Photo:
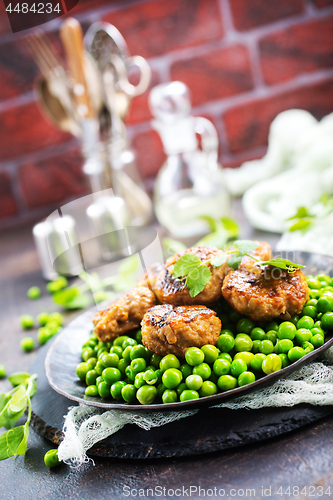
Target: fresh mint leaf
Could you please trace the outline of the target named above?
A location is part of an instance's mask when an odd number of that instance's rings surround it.
[[[230,254],[226,253],[224,253],[210,260],[211,265],[214,267],[219,267],[223,264],[230,258]]]
[[[255,242],[250,240],[237,240],[234,242],[234,246],[239,250],[239,252],[242,256],[249,253],[253,251],[258,247],[258,243]]]
[[[233,219],[229,217],[223,217],[222,216],[221,221],[224,227],[227,231],[229,235],[229,239],[234,239],[238,237],[240,230],[238,223]]]
[[[219,221],[213,217],[208,215],[203,215],[198,218],[205,221],[206,221],[208,225],[211,232],[216,232],[218,228],[218,223]]]
[[[78,287],[71,287],[53,294],[53,301],[57,304],[62,306],[65,307],[70,303],[77,297],[80,295],[80,291]]]
[[[85,308],[91,305],[91,300],[90,296],[84,293],[83,293],[76,296],[74,296],[72,300],[69,301],[64,304],[63,305],[65,309],[80,309]]]
[[[312,225],[312,221],[307,220],[303,219],[292,225],[289,229],[290,232],[293,232],[299,230],[305,230],[310,228],[308,227]]]
[[[228,265],[231,269],[236,270],[238,269],[240,264],[242,260],[242,255],[236,254],[230,257],[228,261]]]
[[[287,259],[280,258],[276,258],[269,261],[264,261],[259,263],[262,265],[269,265],[273,267],[275,267],[286,270],[289,272],[294,272],[299,269],[306,267],[303,265],[297,264]]]
[[[29,378],[30,378],[30,374],[25,372],[16,372],[8,377],[9,382],[15,387],[23,383],[26,383]]]
[[[187,277],[186,284],[189,291],[190,297],[194,297],[204,290],[205,286],[209,283],[211,276],[211,271],[204,265],[199,266],[199,267],[191,269]]]
[[[180,257],[176,263],[175,264],[172,273],[173,277],[177,278],[187,276],[192,269],[194,269],[198,268],[198,266],[202,264],[201,260],[197,255],[189,254],[185,254],[184,256]]]

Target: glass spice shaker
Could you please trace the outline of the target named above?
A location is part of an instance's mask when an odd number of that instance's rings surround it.
[[[218,162],[218,139],[216,129],[210,121],[201,117],[195,117],[191,115],[191,105],[188,87],[184,83],[176,81],[170,83],[158,85],[151,90],[149,98],[149,105],[154,118],[152,125],[160,134],[167,158],[156,179],[154,191],[154,206],[158,220],[173,236],[178,238],[199,237],[207,233],[207,223],[200,218],[207,215],[216,218],[220,218],[229,214],[230,206],[230,198],[224,182],[223,173]],[[201,150],[198,143],[197,133],[201,139]]]

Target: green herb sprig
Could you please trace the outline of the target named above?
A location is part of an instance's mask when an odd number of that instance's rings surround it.
[[[0,435],[0,460],[26,454],[29,434],[29,425],[31,418],[31,398],[35,393],[37,388],[36,384],[37,374],[32,375],[24,372],[17,372],[8,377],[9,380],[14,387],[14,389],[6,393],[0,393],[0,428],[3,427],[9,430]],[[15,427],[16,424],[24,414],[28,407],[28,415],[25,424]]]
[[[229,267],[234,270],[238,269],[244,256],[248,256],[263,266],[271,266],[287,270],[290,274],[305,266],[294,263],[288,259],[276,258],[269,261],[263,261],[249,254],[258,247],[257,243],[249,240],[237,240],[232,244],[236,247],[218,256],[204,262],[196,255],[190,254],[186,254],[178,259],[174,266],[172,273],[173,277],[184,281],[184,287],[188,288],[190,296],[194,297],[200,293],[210,281],[211,276],[211,272],[207,265],[209,263],[216,268],[227,262]]]

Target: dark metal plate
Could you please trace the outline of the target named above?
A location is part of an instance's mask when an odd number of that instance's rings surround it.
[[[72,400],[88,405],[100,407],[106,409],[123,409],[137,411],[150,411],[154,410],[163,411],[191,409],[212,406],[243,395],[248,394],[272,384],[277,380],[285,377],[314,359],[333,344],[333,332],[326,337],[324,345],[316,349],[288,367],[259,379],[251,384],[211,396],[189,401],[166,404],[157,404],[145,405],[110,402],[99,397],[89,397],[84,394],[85,384],[79,381],[76,374],[76,367],[81,360],[80,354],[82,344],[88,339],[92,329],[91,320],[95,311],[88,311],[74,320],[60,333],[48,351],[45,361],[46,374],[51,387],[60,394]],[[306,274],[312,274],[325,273],[333,275],[333,258],[304,252],[293,252],[293,259],[297,262],[306,265]]]

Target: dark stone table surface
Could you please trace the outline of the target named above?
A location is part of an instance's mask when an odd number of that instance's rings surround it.
[[[187,457],[136,460],[94,457],[95,466],[91,462],[76,470],[63,465],[53,470],[47,469],[42,460],[46,451],[54,447],[52,443],[40,437],[31,428],[27,454],[14,460],[9,459],[0,463],[0,498],[5,500],[18,499],[65,499],[70,498],[82,500],[132,498],[201,498],[205,497],[256,498],[333,498],[333,416],[329,416],[283,435],[260,442],[222,451]],[[29,370],[36,356],[36,351],[29,354],[22,353],[19,344],[20,340],[24,335],[19,324],[19,315],[26,313],[36,315],[43,309],[51,311],[56,310],[46,292],[41,300],[34,302],[26,299],[26,290],[33,285],[44,287],[39,264],[33,243],[30,226],[20,230],[0,234],[0,363],[4,364],[8,373],[20,370]],[[233,208],[242,225],[242,238],[252,238],[265,239],[274,245],[279,236],[252,230],[244,219],[237,202]],[[0,391],[9,389],[8,380],[1,380]],[[79,312],[66,315],[66,323],[74,318]],[[32,336],[36,336],[36,330],[32,330]]]

